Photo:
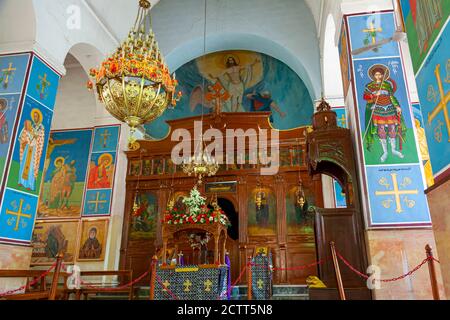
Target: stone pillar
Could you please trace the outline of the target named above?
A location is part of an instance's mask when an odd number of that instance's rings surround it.
[[[56,95],[61,74],[48,64],[45,59],[34,52],[0,54],[0,112],[2,116],[0,122],[0,240],[0,269],[28,269],[30,265],[31,254],[32,250],[30,245],[36,214],[44,164]],[[5,286],[15,286],[12,282],[5,282]]]
[[[420,3],[415,9],[411,7],[409,1],[401,1],[401,11],[408,42],[417,90],[417,118],[417,127],[425,173],[427,177],[428,188],[426,192],[430,208],[436,242],[436,247],[434,251],[438,253],[447,297],[450,297],[450,260],[449,247],[450,227],[448,213],[449,199],[448,201],[450,170],[450,123],[448,106],[450,93],[450,66],[448,53],[450,49],[450,3],[446,1],[432,1]],[[423,19],[428,19],[430,28],[425,30]],[[415,24],[413,17],[418,18]]]
[[[339,45],[349,123],[353,136],[359,173],[366,228],[366,242],[370,264],[380,267],[382,279],[398,276],[408,272],[421,262],[425,257],[424,248],[426,244],[434,245],[434,236],[431,230],[431,219],[424,191],[426,187],[414,115],[412,107],[411,91],[407,81],[411,67],[408,57],[408,50],[402,42],[391,41],[380,46],[377,43],[392,36],[398,27],[398,20],[391,1],[380,1],[375,8],[372,1],[361,1],[356,4],[344,0],[341,7],[342,24],[338,31]],[[375,299],[423,299],[432,298],[427,269],[417,271],[416,275],[394,283],[381,283],[381,289],[373,291]]]

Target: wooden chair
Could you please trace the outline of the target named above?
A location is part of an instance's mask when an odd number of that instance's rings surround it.
[[[0,300],[56,300],[58,295],[58,282],[61,275],[61,268],[63,256],[61,254],[57,256],[56,265],[54,271],[40,278],[38,288],[29,287],[30,279],[35,279],[40,277],[46,270],[0,270],[0,278],[27,278],[25,293],[16,294],[12,294],[0,297]],[[50,288],[47,288],[46,276],[52,276],[52,280]]]
[[[70,294],[75,294],[75,299],[80,301],[82,294],[87,301],[89,294],[108,293],[123,293],[128,294],[128,299],[132,300],[134,296],[134,289],[133,285],[123,288],[120,287],[132,281],[132,270],[119,270],[117,271],[81,271],[80,274],[82,280],[86,282],[85,284],[82,284],[80,289],[70,289],[66,288],[64,295],[65,299],[68,299]],[[97,279],[94,281],[98,281],[98,278],[103,276],[118,276],[120,280],[118,285],[114,284],[109,285],[102,282],[95,282],[89,281],[89,277],[96,277]]]

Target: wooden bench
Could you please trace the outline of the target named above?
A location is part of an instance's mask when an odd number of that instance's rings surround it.
[[[60,273],[63,255],[58,255],[55,267],[53,271],[44,276],[41,276],[47,271],[43,270],[0,270],[0,278],[26,278],[25,293],[13,294],[2,296],[0,296],[0,300],[56,300],[58,295],[58,282],[60,276],[66,277],[67,275]],[[31,282],[40,277],[41,277],[38,283],[33,286],[30,286],[30,279],[34,279]],[[47,288],[47,276],[52,276],[50,288]]]
[[[119,270],[117,271],[80,271],[80,278],[86,283],[82,283],[80,289],[73,289],[65,288],[64,298],[68,299],[70,294],[75,294],[75,299],[77,300],[81,299],[82,294],[87,301],[89,294],[108,293],[124,293],[128,295],[128,299],[132,300],[134,296],[134,289],[133,285],[123,288],[120,287],[134,280],[133,279],[132,270]],[[120,280],[117,285],[115,284],[106,284],[103,282],[98,282],[98,278],[105,276],[118,276]],[[89,277],[96,277],[95,282],[89,281]]]

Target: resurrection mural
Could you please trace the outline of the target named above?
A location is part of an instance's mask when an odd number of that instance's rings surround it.
[[[226,51],[209,54],[196,59],[180,67],[176,72],[176,76],[179,82],[179,88],[183,95],[175,108],[166,110],[163,116],[146,126],[146,130],[149,135],[156,138],[163,138],[167,135],[169,128],[165,121],[192,116],[214,112],[214,108],[220,108],[222,112],[258,112],[267,111],[273,113],[268,119],[276,129],[290,129],[310,124],[313,111],[313,103],[306,86],[296,73],[281,61],[261,53],[246,51]]]

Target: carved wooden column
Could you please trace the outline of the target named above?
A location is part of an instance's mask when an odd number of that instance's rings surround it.
[[[157,228],[155,244],[156,247],[161,247],[162,243],[162,228],[161,221],[163,218],[167,207],[167,203],[170,195],[170,187],[168,182],[161,179],[160,188],[157,192],[158,200],[158,209]]]
[[[120,260],[119,267],[122,269],[127,269],[131,266],[126,265],[126,259],[128,251],[128,241],[131,218],[130,212],[131,213],[133,203],[133,199],[136,193],[132,191],[135,190],[135,183],[127,182],[126,187],[127,192],[126,193],[126,197],[124,209],[123,220],[123,225],[121,243],[120,256]]]
[[[247,254],[248,232],[247,205],[248,207],[248,193],[247,176],[242,176],[238,178],[237,194],[238,193],[239,231],[239,271],[246,265],[248,256]],[[242,284],[246,279],[241,279]]]
[[[278,267],[285,269],[287,266],[287,231],[286,200],[286,185],[284,177],[281,175],[275,175],[275,185],[277,204],[277,233],[278,251],[276,256],[278,257]],[[288,283],[287,270],[282,270],[277,272],[276,277],[278,283]]]

